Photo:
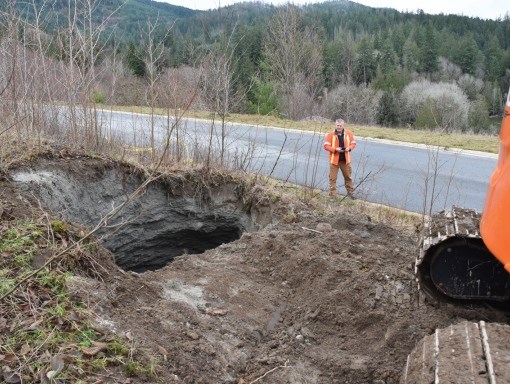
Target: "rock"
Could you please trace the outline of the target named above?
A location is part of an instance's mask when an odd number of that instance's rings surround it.
[[[376,288],[375,296],[375,300],[380,300],[382,296],[383,291],[383,287],[381,285],[377,285]]]
[[[324,233],[330,232],[334,231],[334,230],[331,225],[332,224],[326,223],[318,223],[316,227],[316,230]]]

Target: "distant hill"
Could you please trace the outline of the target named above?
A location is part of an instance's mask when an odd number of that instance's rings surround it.
[[[147,0],[97,0],[92,2],[91,14],[93,23],[97,25],[106,22],[107,27],[114,27],[119,30],[117,35],[124,39],[130,39],[140,24],[144,24],[148,19],[157,20],[163,25],[173,23],[177,20],[186,20],[202,12],[162,2]],[[71,1],[71,12],[69,12],[69,0],[34,0],[32,1],[16,1],[17,14],[23,19],[33,22],[35,18],[34,7],[39,14],[39,23],[48,30],[67,27],[69,16],[74,14],[73,1]],[[83,21],[83,16],[89,12],[84,2],[79,2],[80,6],[76,10],[78,24]],[[7,1],[1,0],[0,11],[9,12]]]

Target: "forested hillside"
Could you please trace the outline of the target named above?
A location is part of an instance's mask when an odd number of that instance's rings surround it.
[[[72,83],[74,101],[157,107],[206,109],[223,117],[232,112],[270,114],[298,119],[319,116],[333,119],[341,117],[352,123],[437,129],[443,131],[496,132],[505,94],[510,84],[510,18],[508,14],[498,21],[451,15],[429,15],[422,12],[404,13],[389,9],[370,8],[350,1],[340,0],[302,6],[286,5],[277,7],[257,2],[242,3],[209,11],[197,11],[148,0],[8,0],[1,5],[0,90],[29,77],[38,80],[17,86],[17,91],[27,86],[33,93],[37,82],[63,76],[67,79],[38,86],[45,91],[37,91],[37,98],[62,101]],[[42,71],[38,77],[21,71],[31,71],[29,64],[19,68],[16,63],[40,60],[41,66],[31,70]]]

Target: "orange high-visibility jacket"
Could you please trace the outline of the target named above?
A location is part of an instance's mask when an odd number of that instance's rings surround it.
[[[338,165],[340,157],[340,152],[336,152],[336,148],[340,148],[338,136],[334,130],[327,133],[324,144],[324,149],[329,152],[330,152],[329,159],[330,164]],[[353,133],[349,130],[344,128],[344,148],[350,148],[351,152],[356,146],[356,142]],[[351,160],[350,152],[344,152],[347,165]]]

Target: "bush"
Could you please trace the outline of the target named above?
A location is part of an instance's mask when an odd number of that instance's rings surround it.
[[[383,94],[379,102],[377,113],[377,123],[384,126],[394,127],[398,125],[400,121],[399,104],[398,97],[394,91],[388,91]]]
[[[106,98],[104,94],[101,91],[97,90],[93,90],[92,93],[91,98],[93,103],[99,104],[103,104],[106,102]]]
[[[490,118],[489,120],[488,106],[486,102],[483,97],[478,97],[478,99],[471,103],[469,110],[469,118],[468,116],[469,128],[475,133],[486,133],[490,132],[491,128]]]
[[[377,120],[377,107],[382,96],[382,91],[377,91],[370,87],[363,85],[357,86],[353,84],[348,85],[344,84],[340,84],[328,94],[326,101],[326,114],[332,119],[342,118],[351,123],[370,125],[376,124]]]
[[[419,80],[411,83],[405,87],[401,95],[402,106],[401,113],[404,122],[413,125],[425,128],[439,128],[447,132],[460,131],[466,130],[468,125],[468,113],[470,104],[467,97],[458,85],[450,83],[432,83],[427,80]]]

